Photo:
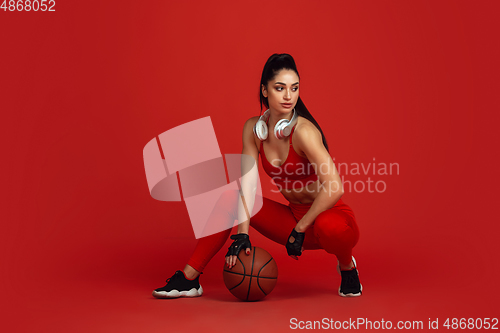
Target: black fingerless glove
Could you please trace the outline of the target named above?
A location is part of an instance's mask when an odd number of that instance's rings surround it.
[[[231,235],[230,238],[234,240],[230,247],[228,249],[226,256],[231,256],[233,255],[238,256],[239,253],[241,249],[251,248],[251,245],[248,234],[240,233],[242,234]]]
[[[293,229],[287,241],[286,247],[288,255],[293,255],[300,256],[302,251],[301,250],[305,235],[306,234],[302,232],[298,232],[294,229]],[[293,236],[295,240],[292,244],[289,239]]]

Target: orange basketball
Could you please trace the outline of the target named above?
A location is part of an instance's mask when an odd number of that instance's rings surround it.
[[[276,262],[268,252],[259,247],[252,247],[250,255],[245,254],[244,248],[239,253],[237,263],[230,269],[224,264],[223,276],[224,282],[229,291],[238,298],[245,301],[254,301],[261,300],[273,290],[277,282],[278,270]]]

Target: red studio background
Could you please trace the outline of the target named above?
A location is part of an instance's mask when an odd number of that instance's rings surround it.
[[[0,10],[0,101],[2,132],[0,265],[0,329],[5,332],[220,332],[230,327],[242,332],[282,332],[300,328],[292,323],[329,319],[404,322],[423,321],[424,332],[435,319],[444,332],[446,320],[499,318],[499,262],[498,173],[499,49],[498,1],[250,1],[93,1],[73,2],[55,0],[55,12]],[[196,242],[184,202],[159,202],[149,195],[141,150],[154,136],[192,120],[210,116],[222,154],[241,153],[241,133],[245,120],[260,113],[257,94],[262,67],[271,53],[292,53],[301,77],[301,98],[325,132],[335,163],[374,165],[397,163],[399,172],[387,175],[340,172],[345,181],[366,185],[372,180],[372,190],[351,187],[342,198],[355,211],[361,238],[354,250],[364,290],[362,298],[343,299],[336,294],[341,279],[335,271],[336,259],[323,251],[305,251],[297,262],[286,255],[285,248],[250,230],[253,245],[265,248],[276,258],[280,273],[275,290],[261,302],[247,303],[236,300],[224,287],[222,276],[223,258],[230,240],[208,265],[200,280],[206,293],[197,299],[157,300],[150,293],[188,261]],[[283,199],[259,165],[264,195],[285,204]],[[385,184],[384,191],[373,191],[376,181]]]

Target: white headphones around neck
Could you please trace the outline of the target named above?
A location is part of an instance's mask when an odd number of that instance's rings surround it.
[[[298,115],[294,107],[293,111],[293,115],[291,120],[283,119],[279,120],[276,124],[274,128],[274,134],[277,139],[282,139],[289,136],[293,127],[297,121]],[[253,128],[254,134],[262,141],[267,139],[268,135],[268,128],[266,122],[269,118],[270,112],[268,108],[258,120]]]

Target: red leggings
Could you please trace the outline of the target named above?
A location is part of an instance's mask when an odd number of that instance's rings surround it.
[[[352,249],[359,240],[359,231],[353,212],[349,206],[343,203],[341,199],[333,207],[320,213],[312,224],[306,231],[303,245],[305,250],[325,249],[329,254],[334,254],[343,265],[349,265],[351,261]],[[277,243],[285,245],[292,230],[296,224],[308,211],[312,204],[293,204],[285,205],[264,197],[261,210],[250,219],[250,226],[266,237]],[[233,229],[228,229],[221,232],[200,238],[188,264],[198,271],[202,271],[213,257],[224,245]],[[229,191],[222,195],[221,200],[226,204],[216,205],[209,219],[226,219],[224,221],[232,222],[237,219],[237,214],[233,211],[229,212],[227,207],[237,206],[228,204],[226,200],[234,201],[238,199],[238,192]]]

